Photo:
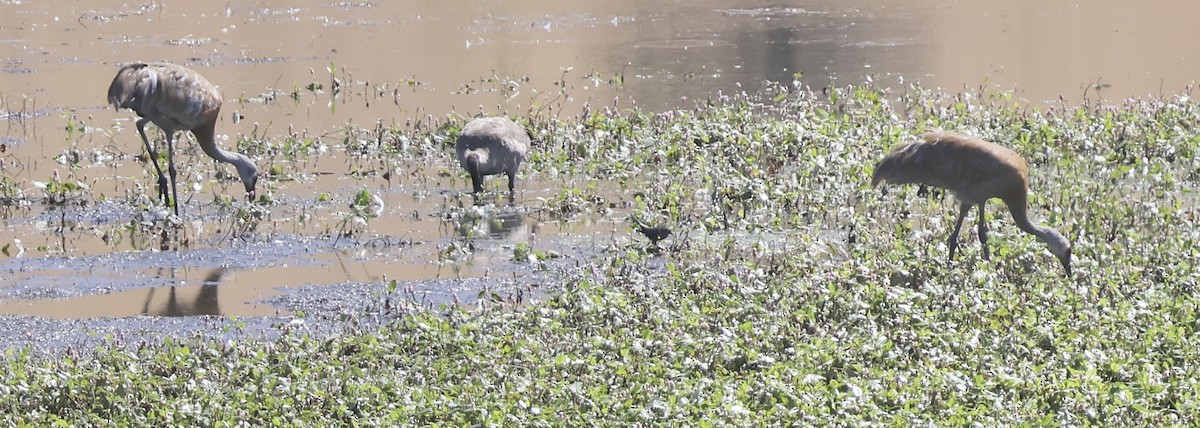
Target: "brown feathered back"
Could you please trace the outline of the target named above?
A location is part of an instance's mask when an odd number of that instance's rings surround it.
[[[1028,178],[1027,165],[1021,156],[1008,148],[982,140],[946,132],[932,132],[924,134],[924,141],[897,145],[877,164],[872,180],[873,187],[883,181],[891,184],[919,183],[947,189],[959,199],[976,205],[992,197],[1007,197],[1017,190],[1024,192],[1027,188]]]
[[[172,131],[191,130],[215,121],[222,104],[219,91],[200,74],[183,66],[167,63],[134,63],[122,67],[114,78],[108,90],[108,102],[118,109],[128,108],[149,119],[162,129]]]

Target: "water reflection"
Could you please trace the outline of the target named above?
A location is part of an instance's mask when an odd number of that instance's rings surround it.
[[[172,317],[206,315],[221,315],[220,303],[218,297],[218,291],[222,277],[226,273],[226,268],[218,268],[210,272],[204,279],[199,287],[179,287],[173,284],[167,287],[158,287],[149,289],[142,307],[141,314],[146,315]],[[164,301],[155,301],[155,294],[164,289],[167,294]],[[181,296],[181,288],[195,294]],[[174,278],[176,269],[170,267],[171,277]]]
[[[528,235],[529,228],[526,224],[526,215],[523,208],[517,207],[498,208],[494,206],[480,207],[476,206],[467,209],[462,212],[458,219],[452,222],[455,238],[467,239],[486,238],[490,240],[511,242],[524,236]]]
[[[511,239],[520,235],[525,235],[528,230],[526,226],[526,215],[520,210],[514,209],[493,213],[487,220],[487,233],[490,238],[500,240]]]

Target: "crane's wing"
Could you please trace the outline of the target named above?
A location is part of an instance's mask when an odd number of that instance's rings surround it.
[[[117,108],[130,108],[142,116],[148,118],[161,128],[169,130],[181,130],[192,129],[215,118],[221,106],[221,100],[219,90],[198,73],[183,66],[167,63],[134,63],[120,69],[109,88],[108,101]]]
[[[1003,193],[1018,188],[1024,191],[1027,181],[1027,167],[1023,158],[1012,150],[997,144],[955,134],[927,134],[923,145],[929,158],[934,158],[935,162],[927,163],[926,168],[932,168],[929,175],[937,177],[936,183],[930,183],[953,191],[964,196],[971,195],[969,199],[980,200],[999,196]]]
[[[215,118],[219,113],[222,103],[219,90],[198,73],[185,67],[173,64],[152,64],[147,68],[158,75],[157,82],[158,87],[155,108],[162,116],[169,118],[178,124],[174,129],[192,129]]]

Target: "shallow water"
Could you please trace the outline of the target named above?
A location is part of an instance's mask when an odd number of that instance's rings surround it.
[[[511,258],[513,246],[524,241],[577,258],[628,234],[619,212],[598,214],[571,222],[541,218],[529,212],[534,200],[554,195],[563,184],[523,181],[516,205],[491,213],[508,215],[508,232],[478,238],[475,253],[447,259],[442,253],[456,241],[454,230],[438,217],[451,195],[467,186],[462,177],[427,179],[457,166],[437,165],[391,179],[348,177],[356,161],[332,156],[307,165],[305,180],[277,183],[273,213],[255,229],[268,239],[247,243],[231,236],[230,207],[212,202],[220,196],[242,198],[238,185],[213,185],[205,175],[214,171],[201,155],[187,178],[203,185],[184,202],[184,246],[163,240],[134,206],[151,182],[146,167],[132,157],[142,150],[131,112],[106,108],[105,90],[119,64],[135,60],[166,60],[190,65],[222,88],[225,102],[218,128],[227,148],[241,135],[278,136],[291,132],[317,136],[336,146],[338,130],[350,125],[397,124],[449,115],[553,113],[572,118],[588,106],[642,107],[655,111],[689,106],[719,93],[757,90],[764,81],[793,81],[815,88],[876,80],[892,86],[909,80],[954,91],[968,87],[1010,91],[1035,103],[1126,98],[1185,91],[1200,66],[1189,45],[1200,31],[1191,21],[1200,4],[1181,1],[1159,2],[1153,7],[1122,1],[1066,2],[803,1],[785,7],[762,1],[581,2],[469,1],[452,5],[436,2],[81,2],[0,2],[0,118],[4,118],[0,172],[28,191],[57,176],[86,183],[107,199],[81,208],[10,207],[3,213],[0,244],[9,250],[0,260],[0,312],[60,318],[137,315],[272,315],[282,310],[263,301],[287,287],[385,281],[438,281],[431,289],[439,301],[473,294],[474,281],[455,290],[444,282],[527,268]],[[387,208],[354,239],[334,239],[350,196],[363,187],[382,197]],[[73,171],[61,157],[74,152],[89,158]]]

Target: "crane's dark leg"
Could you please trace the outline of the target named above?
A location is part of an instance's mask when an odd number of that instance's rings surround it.
[[[987,230],[984,211],[985,203],[979,204],[978,225],[978,235],[983,251],[983,260],[989,260],[990,258],[989,250],[987,242]]]
[[[136,122],[138,131],[144,143],[152,164],[153,164],[158,175],[158,187],[160,199],[164,204],[167,204],[167,179],[160,167],[158,163],[158,153],[147,137],[144,128],[146,124],[150,122],[150,119],[144,118]],[[167,134],[169,140],[171,132],[164,130]]]
[[[960,206],[960,212],[954,229],[948,241],[949,251],[949,260],[953,260],[957,245],[957,238],[959,234],[965,217],[973,205],[964,202]]]
[[[176,176],[177,178],[177,171],[174,162],[173,151],[173,132],[168,134],[166,139],[168,152],[168,162],[171,187],[171,200],[176,216],[179,215],[177,187]]]
[[[509,203],[513,203],[515,196],[515,176],[516,172],[511,170],[508,174]]]

